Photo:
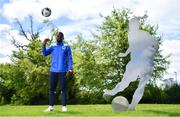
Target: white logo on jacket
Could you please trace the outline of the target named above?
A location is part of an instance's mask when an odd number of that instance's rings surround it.
[[[62,49],[65,50],[66,48],[66,46],[62,46]]]

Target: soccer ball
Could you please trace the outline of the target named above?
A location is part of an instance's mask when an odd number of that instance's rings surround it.
[[[45,17],[49,17],[51,14],[51,9],[47,7],[45,8],[43,8],[41,13],[43,13],[41,14]]]
[[[127,111],[129,106],[129,102],[128,101],[125,97],[121,96],[119,96],[115,97],[112,101],[112,109],[115,111]]]

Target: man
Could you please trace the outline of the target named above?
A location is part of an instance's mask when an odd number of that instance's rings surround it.
[[[51,54],[51,58],[52,58],[51,62],[50,75],[50,84],[49,101],[49,107],[45,110],[46,112],[53,111],[54,99],[55,91],[58,80],[59,82],[59,87],[61,92],[60,93],[62,97],[62,112],[66,112],[67,110],[66,104],[67,102],[67,77],[71,77],[70,76],[72,73],[72,57],[71,50],[70,46],[63,44],[64,36],[62,32],[58,32],[56,39],[57,43],[58,44],[52,45],[46,49],[46,45],[48,41],[51,41],[48,38],[44,40],[42,47],[42,50],[43,56],[46,56]]]

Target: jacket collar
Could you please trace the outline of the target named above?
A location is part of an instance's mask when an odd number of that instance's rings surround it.
[[[57,45],[64,45],[63,42],[57,42]]]

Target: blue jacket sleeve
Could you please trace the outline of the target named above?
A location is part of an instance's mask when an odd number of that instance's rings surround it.
[[[68,46],[68,71],[73,69],[73,64],[72,66],[73,63],[71,50],[70,46]]]
[[[44,44],[42,47],[42,52],[43,56],[49,56],[47,55],[51,54],[52,50],[52,46],[51,46],[46,49],[46,46]]]

